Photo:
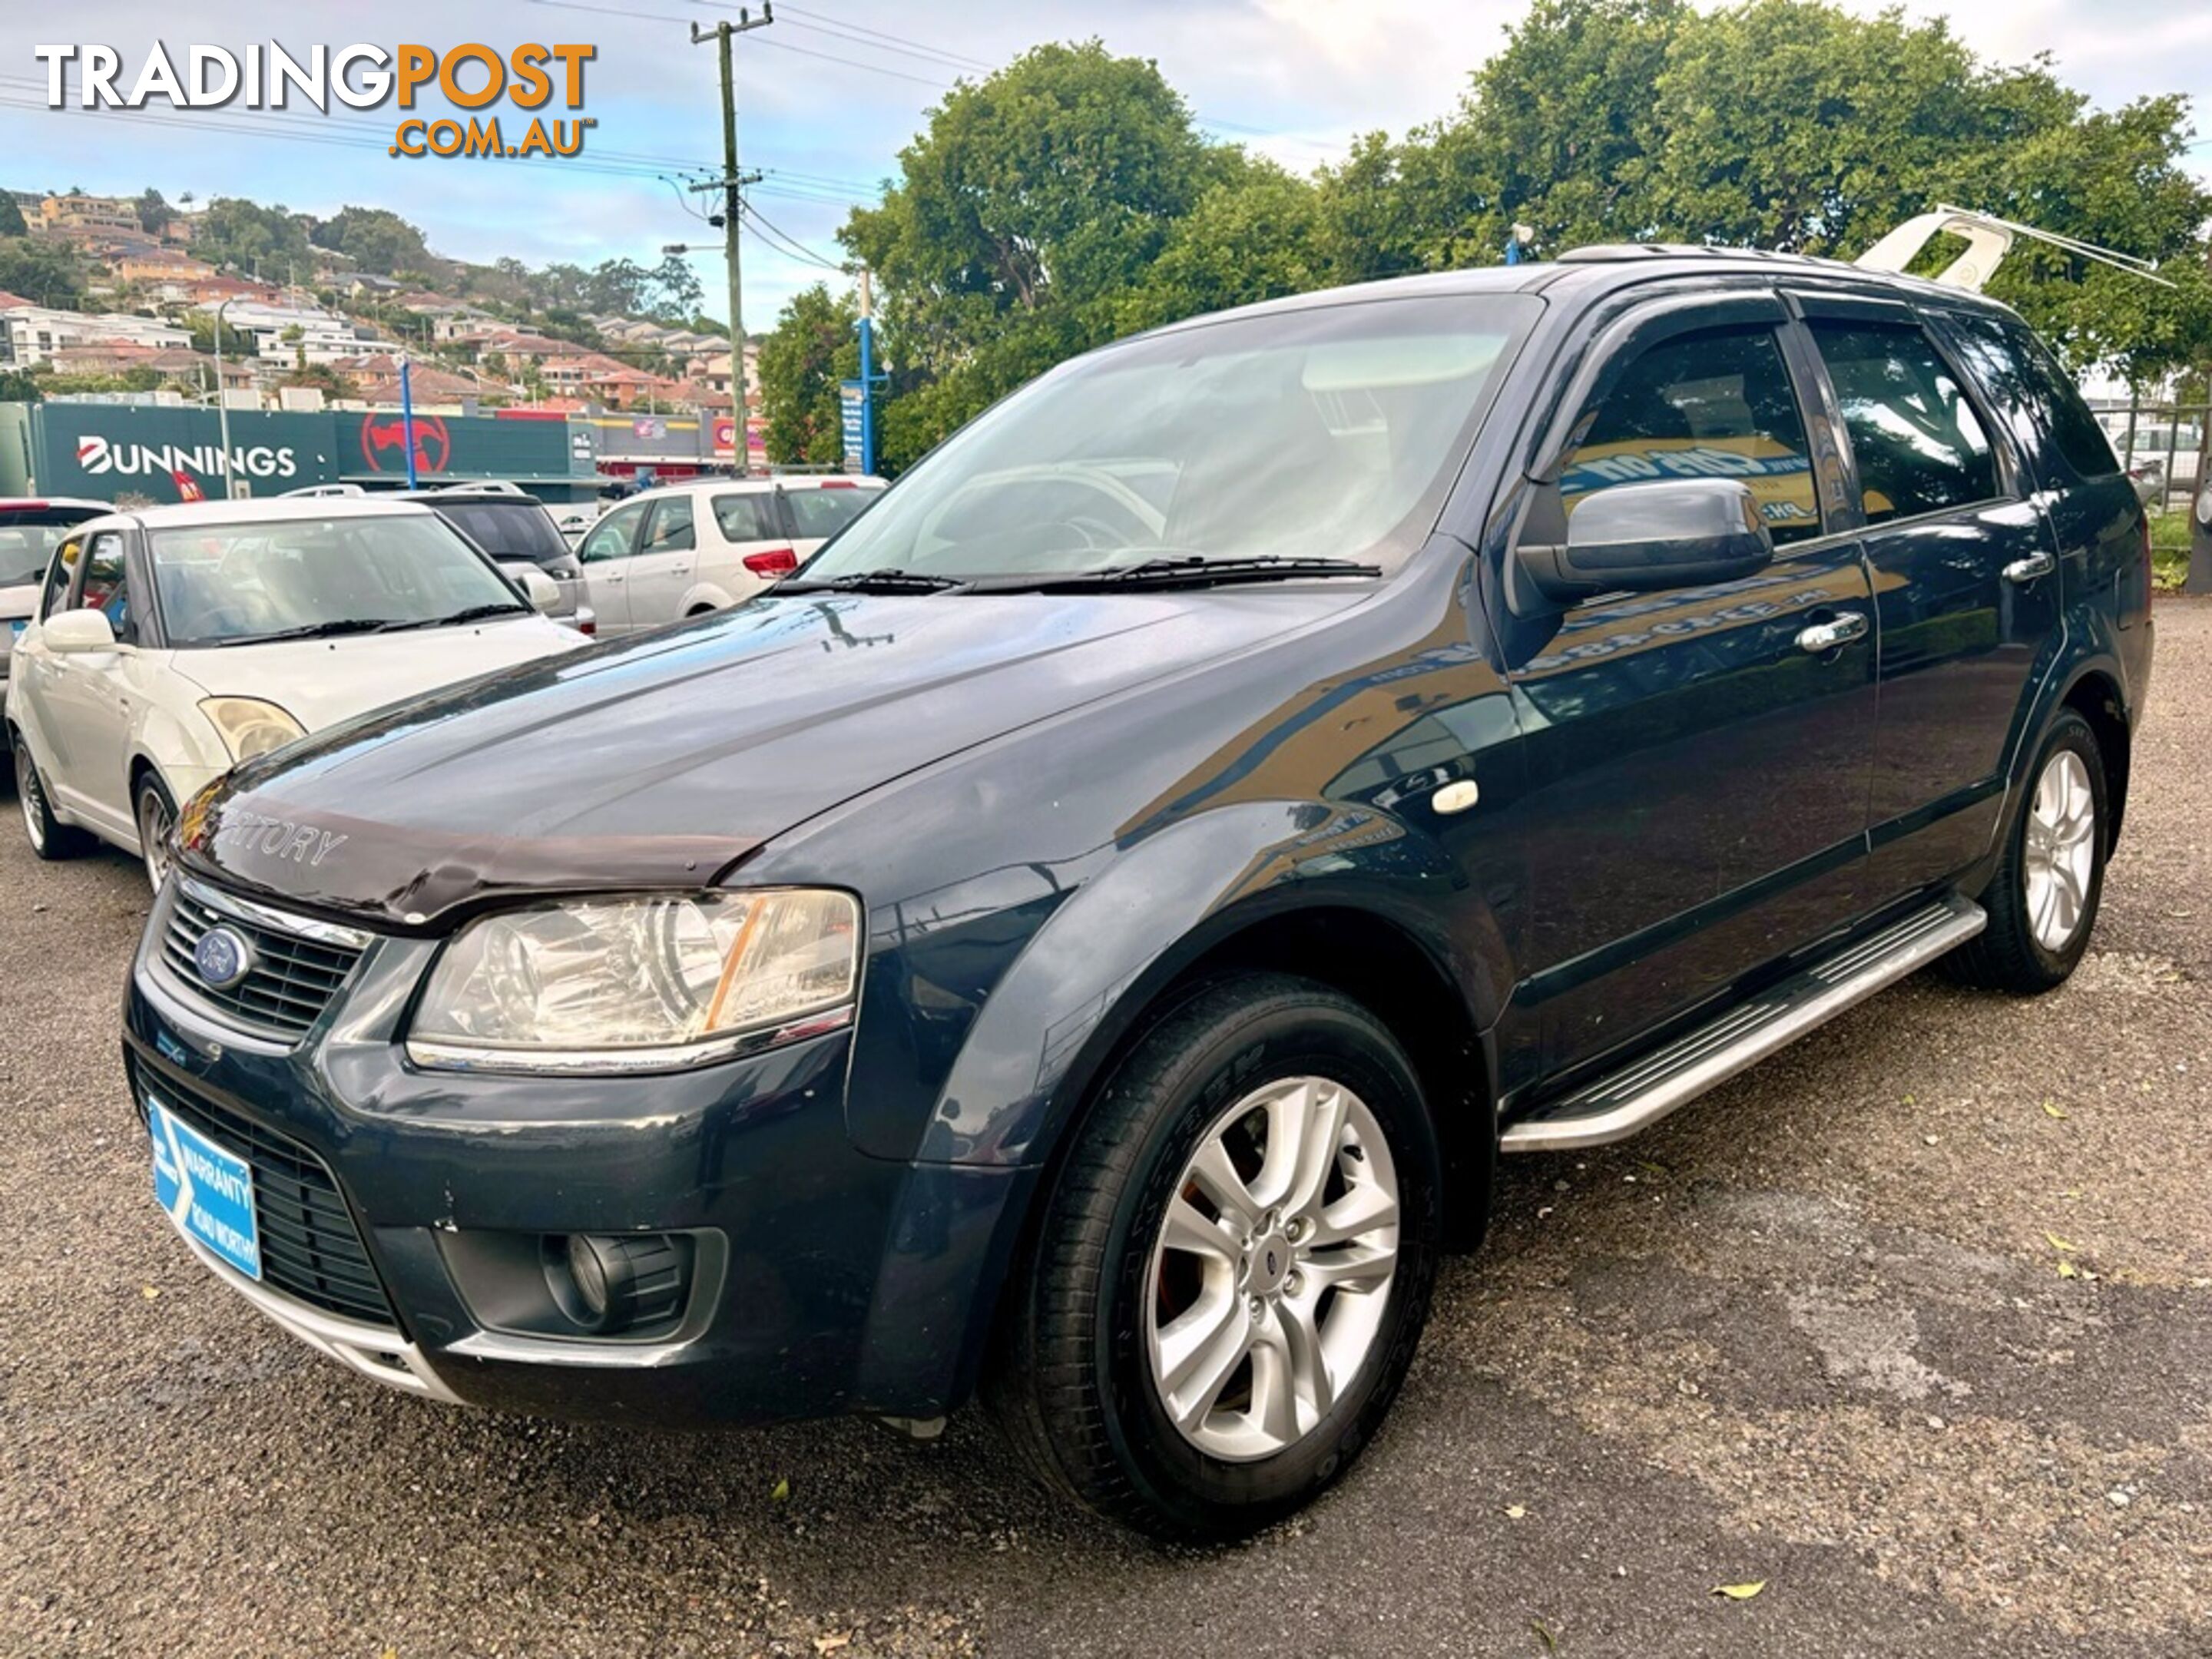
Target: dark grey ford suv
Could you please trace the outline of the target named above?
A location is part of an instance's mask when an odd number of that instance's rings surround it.
[[[209,1270],[268,1316],[370,1377],[434,1399],[660,1424],[867,1412],[925,1432],[980,1389],[1048,1479],[1102,1511],[1174,1536],[1234,1534],[1283,1515],[1339,1476],[1380,1425],[1422,1331],[1438,1250],[1481,1234],[1496,1159],[1620,1138],[1923,963],[2014,994],[2056,988],[2084,951],[2122,820],[2152,646],[2144,515],[2101,433],[2043,346],[2003,307],[1957,290],[1802,259],[1625,247],[1302,297],[1177,325],[1059,367],[943,446],[793,577],[750,605],[374,715],[249,763],[187,807],[127,1000],[126,1059],[164,1206]]]

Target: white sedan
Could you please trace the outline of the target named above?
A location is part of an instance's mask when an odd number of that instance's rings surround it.
[[[45,860],[71,856],[95,836],[141,855],[158,886],[179,805],[234,764],[343,719],[587,642],[538,613],[558,592],[540,575],[523,596],[489,559],[426,507],[368,498],[204,502],[112,514],[84,522],[56,547],[40,592],[37,612],[15,642],[4,708],[21,808],[33,848]]]

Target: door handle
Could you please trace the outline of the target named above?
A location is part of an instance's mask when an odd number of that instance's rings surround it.
[[[2005,580],[2017,584],[2027,584],[2052,574],[2057,568],[2056,558],[2048,551],[2039,551],[2032,556],[2015,561],[2005,566],[2002,573]]]
[[[1869,623],[1865,613],[1847,611],[1838,615],[1832,621],[1808,627],[1798,633],[1796,641],[1800,649],[1810,654],[1823,654],[1864,636],[1869,632]]]

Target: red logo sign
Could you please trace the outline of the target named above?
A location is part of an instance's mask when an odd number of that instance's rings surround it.
[[[732,416],[715,416],[712,423],[713,446],[717,452],[733,452],[736,446],[736,423]]]
[[[405,423],[398,414],[365,416],[361,425],[361,443],[366,464],[371,471],[405,472]],[[416,416],[412,418],[416,470],[418,474],[438,474],[445,471],[450,459],[452,441],[445,422],[435,416]]]
[[[171,476],[178,489],[179,501],[183,502],[198,502],[206,500],[204,493],[197,482],[181,470],[173,470]]]

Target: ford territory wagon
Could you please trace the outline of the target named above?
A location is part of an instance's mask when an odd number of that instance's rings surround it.
[[[1420,1336],[1439,1250],[1480,1237],[1498,1159],[1621,1138],[1923,963],[2002,993],[2048,992],[2081,957],[2122,820],[2152,648],[2145,520],[2135,491],[2057,363],[2009,311],[1968,292],[1808,259],[1616,247],[1541,264],[1391,281],[1188,320],[1060,366],[945,442],[792,576],[750,603],[359,720],[252,762],[186,806],[127,998],[126,1060],[162,1204],[205,1267],[276,1323],[370,1377],[434,1400],[659,1425],[869,1413],[922,1431],[981,1393],[1047,1480],[1096,1509],[1165,1536],[1234,1535],[1285,1515],[1340,1475],[1381,1424]]]

